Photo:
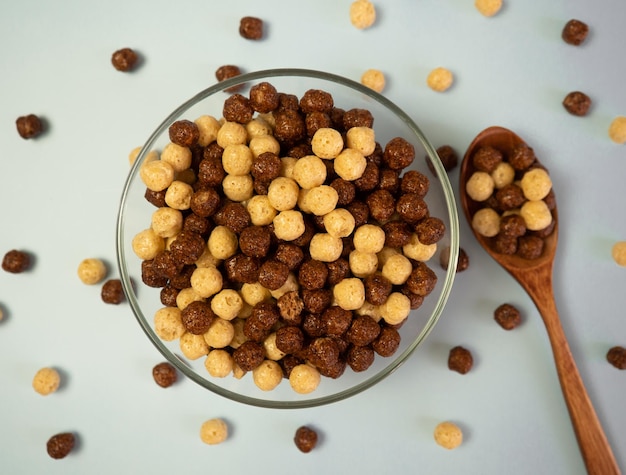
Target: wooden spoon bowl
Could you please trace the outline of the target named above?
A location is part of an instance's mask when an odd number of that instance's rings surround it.
[[[563,393],[585,465],[589,474],[606,475],[619,474],[620,470],[615,459],[577,368],[559,318],[553,293],[553,268],[558,238],[558,214],[556,208],[551,212],[556,223],[551,234],[544,239],[543,253],[537,259],[527,259],[514,254],[508,255],[496,252],[492,245],[492,239],[481,235],[472,228],[475,237],[488,254],[516,279],[531,297],[543,319],[550,341],[557,371]],[[469,146],[463,159],[460,170],[460,202],[471,228],[472,217],[484,204],[471,200],[466,191],[466,183],[476,169],[471,161],[475,151],[482,146],[491,146],[501,151],[505,157],[517,146],[526,142],[510,130],[500,127],[490,127],[479,133]]]

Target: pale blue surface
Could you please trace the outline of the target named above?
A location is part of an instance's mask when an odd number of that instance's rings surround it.
[[[255,466],[260,473],[582,474],[584,470],[555,373],[547,338],[536,310],[520,288],[479,249],[463,220],[461,241],[471,258],[471,269],[459,275],[444,315],[426,343],[380,386],[333,406],[284,412],[243,406],[213,395],[187,380],[165,391],[154,384],[149,371],[161,359],[125,305],[114,307],[100,303],[99,286],[85,287],[76,276],[77,263],[91,255],[115,265],[115,218],[131,149],[140,144],[171,109],[214,81],[215,68],[233,62],[248,71],[278,67],[322,69],[356,79],[369,67],[383,70],[389,82],[385,94],[409,113],[436,146],[448,143],[462,153],[477,132],[490,125],[508,126],[529,142],[552,174],[560,208],[560,242],[555,272],[556,298],[575,358],[621,466],[626,468],[626,374],[605,363],[607,348],[626,343],[623,284],[626,271],[612,263],[610,252],[613,242],[626,239],[622,196],[626,149],[609,141],[606,130],[614,116],[626,115],[624,1],[508,1],[496,18],[481,17],[470,0],[377,2],[379,21],[369,30],[357,31],[347,18],[350,1],[320,0],[316,2],[172,1],[47,2],[31,0],[0,5],[0,105],[1,252],[14,248],[30,249],[38,256],[34,271],[19,276],[0,273],[0,302],[7,316],[0,324],[0,373],[3,377],[0,410],[0,472],[7,474],[240,473]],[[43,399],[30,388],[35,371],[50,364],[63,370],[67,381],[59,392]],[[54,433],[68,430],[80,434],[80,449],[63,461],[54,461],[45,454],[45,440]],[[225,444],[209,448],[198,439],[199,425],[210,417],[224,417],[231,425],[232,435]],[[431,440],[435,424],[452,419],[465,430],[465,443],[453,452],[444,451]],[[23,141],[15,132],[14,119],[31,111],[48,119],[51,130],[37,141]],[[507,334],[492,321],[493,308],[507,300],[524,310],[525,325]],[[118,73],[109,63],[111,52],[127,45],[143,53],[146,62],[133,74]],[[447,350],[458,343],[472,349],[477,364],[465,377],[446,370]],[[268,22],[268,38],[255,44],[237,36],[238,21],[244,15],[257,15]],[[570,117],[560,105],[565,93],[579,88],[595,100],[589,117]],[[577,49],[560,40],[561,27],[570,18],[582,19],[592,27],[587,43]],[[301,455],[292,444],[293,432],[304,423],[319,429],[322,441],[314,452]],[[442,95],[425,87],[426,74],[437,65],[450,68],[457,76],[454,87]],[[456,187],[459,169],[450,174]]]

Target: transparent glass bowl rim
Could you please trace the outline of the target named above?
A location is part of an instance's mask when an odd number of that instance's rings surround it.
[[[459,223],[455,198],[447,173],[434,148],[418,126],[401,108],[381,94],[360,83],[336,74],[311,69],[291,68],[277,68],[246,73],[217,83],[201,91],[183,103],[168,115],[149,137],[143,146],[129,173],[123,188],[117,217],[116,238],[116,248],[117,262],[125,294],[136,318],[145,333],[163,356],[188,378],[205,388],[228,399],[253,406],[278,409],[293,409],[319,406],[342,400],[355,395],[373,386],[394,372],[414,351],[417,347],[430,333],[440,318],[451,291],[456,272],[459,248]],[[181,359],[167,348],[152,328],[137,299],[126,264],[125,239],[124,227],[125,221],[125,210],[130,188],[134,181],[138,179],[139,168],[155,142],[163,133],[167,133],[169,126],[189,109],[207,97],[235,86],[253,81],[285,76],[300,77],[323,80],[341,85],[368,96],[389,110],[403,122],[419,140],[427,153],[440,181],[445,200],[449,219],[450,245],[449,263],[438,301],[428,321],[420,333],[400,355],[394,356],[392,361],[383,369],[358,384],[333,394],[310,399],[283,401],[257,398],[228,390],[201,377]]]

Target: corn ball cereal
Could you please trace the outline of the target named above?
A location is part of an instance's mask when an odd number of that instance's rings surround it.
[[[538,200],[534,201],[528,201],[523,204],[520,211],[520,214],[524,220],[527,229],[534,231],[542,230],[551,224],[552,220],[552,215],[546,203],[542,200]]]
[[[514,182],[515,174],[515,169],[507,162],[501,161],[495,168],[491,173],[491,177],[493,181],[495,189],[500,189]]]
[[[385,87],[386,80],[383,72],[377,69],[368,69],[361,75],[360,83],[379,93],[383,91]]]
[[[620,116],[614,119],[611,123],[609,127],[608,134],[612,141],[618,144],[622,144],[626,143],[626,117]]]
[[[494,181],[490,174],[480,171],[475,171],[470,177],[466,184],[466,192],[474,201],[486,201],[492,194],[495,186]]]
[[[457,448],[462,443],[463,435],[460,427],[453,423],[447,421],[439,424],[435,427],[434,434],[434,438],[437,444],[444,448],[451,450]]]
[[[376,10],[374,4],[368,0],[356,0],[351,4],[349,13],[350,15],[350,20],[353,26],[358,29],[365,29],[371,27],[374,23],[376,19]]]
[[[77,272],[79,279],[84,283],[88,285],[93,285],[102,281],[107,276],[107,268],[105,264],[101,259],[95,258],[88,258],[80,261]]]
[[[472,228],[481,235],[487,237],[492,237],[498,234],[500,227],[500,217],[496,211],[491,208],[482,208],[474,214],[471,224]]]
[[[452,86],[454,78],[452,73],[449,69],[442,67],[437,67],[430,72],[427,77],[427,85],[433,90],[437,92],[443,92],[447,90]]]
[[[524,174],[521,180],[521,185],[525,198],[532,201],[543,200],[549,193],[552,187],[552,183],[549,174],[544,169],[538,168],[530,170]]]
[[[502,0],[475,0],[475,6],[478,11],[483,15],[487,17],[491,17],[498,13],[502,6]]]
[[[61,379],[59,372],[55,368],[45,367],[37,371],[32,382],[33,389],[40,395],[46,396],[57,391],[60,385]]]
[[[250,87],[250,99],[238,93],[225,99],[222,119],[206,114],[193,121],[179,119],[169,129],[171,142],[141,165],[140,176],[146,188],[145,201],[154,206],[149,228],[137,233],[132,242],[133,250],[142,261],[141,278],[149,287],[160,288],[161,307],[154,312],[153,327],[160,340],[177,343],[183,356],[215,378],[242,378],[248,373],[258,391],[271,391],[287,378],[294,393],[309,394],[317,388],[323,377],[339,378],[345,370],[364,371],[371,365],[357,364],[351,348],[363,348],[369,357],[389,357],[397,348],[398,328],[436,285],[436,274],[424,263],[433,257],[445,229],[442,221],[431,215],[425,198],[429,184],[426,176],[401,174],[414,160],[415,148],[399,136],[385,143],[377,143],[373,115],[363,108],[343,109],[328,92],[312,88],[300,96],[274,91],[269,83]],[[369,70],[362,80],[375,90],[382,90],[385,78],[379,70]],[[508,168],[486,175],[493,187],[512,178]],[[216,420],[216,430],[203,428],[203,440],[214,440],[224,421]],[[360,14],[374,9],[370,2],[358,0],[352,8]]]
[[[203,442],[209,445],[215,445],[224,442],[228,436],[228,426],[224,420],[217,418],[207,420],[203,423],[200,429],[200,437]]]
[[[626,241],[618,241],[613,245],[612,250],[612,257],[616,264],[620,266],[626,266]]]

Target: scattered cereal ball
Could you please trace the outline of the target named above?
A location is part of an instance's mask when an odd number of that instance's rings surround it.
[[[386,278],[394,285],[401,285],[405,283],[412,271],[412,265],[409,259],[400,253],[397,253],[386,260],[382,267],[381,273]]]
[[[29,254],[23,251],[17,250],[11,250],[6,253],[3,258],[2,263],[2,269],[10,273],[21,273],[25,271],[30,267],[31,260]]]
[[[453,82],[453,75],[451,71],[446,68],[442,67],[437,67],[431,71],[427,77],[427,85],[435,91],[439,92],[443,92],[450,88]]]
[[[523,204],[520,210],[520,214],[524,220],[527,228],[532,231],[536,231],[544,229],[552,223],[552,215],[546,203],[542,200],[536,201],[528,201]]]
[[[213,349],[208,354],[204,363],[206,369],[211,376],[217,378],[223,378],[227,376],[232,372],[234,361],[230,353],[222,349]]]
[[[231,144],[242,144],[246,142],[247,138],[247,132],[244,126],[236,122],[226,121],[222,125],[218,131],[216,139],[217,144],[221,147],[224,148]]]
[[[321,376],[318,370],[314,367],[307,364],[300,364],[291,369],[289,376],[289,383],[294,391],[300,394],[308,394],[315,390],[318,386],[321,380]]]
[[[615,262],[620,266],[626,266],[626,241],[619,241],[614,244],[612,248],[612,257]]]
[[[185,357],[191,360],[195,360],[207,355],[209,351],[209,348],[202,335],[195,335],[186,331],[179,339],[179,344],[181,351]]]
[[[608,133],[611,140],[618,144],[622,144],[626,143],[626,116],[617,117],[611,122]]]
[[[194,122],[198,128],[199,134],[198,145],[205,147],[217,139],[217,134],[221,126],[219,122],[215,117],[208,115],[200,115]]]
[[[265,359],[261,364],[252,370],[253,380],[256,386],[263,391],[270,391],[276,388],[283,378],[283,373],[281,367],[276,361]]]
[[[578,46],[584,42],[589,32],[589,28],[587,24],[579,20],[571,19],[564,26],[561,37],[562,37],[563,41],[571,45]]]
[[[216,418],[205,421],[202,425],[200,431],[200,437],[203,442],[210,445],[218,444],[224,442],[228,436],[228,427],[225,421],[219,418]]]
[[[257,282],[253,283],[244,283],[241,288],[240,291],[242,297],[246,303],[252,306],[269,299],[271,296],[270,291]]]
[[[309,155],[299,159],[295,164],[293,170],[293,178],[302,189],[310,189],[323,184],[326,179],[327,173],[327,169],[325,163],[317,156],[313,155]]]
[[[169,142],[163,149],[160,157],[162,161],[170,164],[175,172],[181,172],[187,169],[191,166],[192,157],[192,153],[189,148]]]
[[[152,372],[153,378],[156,383],[161,387],[166,388],[172,386],[177,380],[177,374],[176,370],[173,365],[167,362],[163,362],[154,366]]]
[[[222,155],[222,164],[224,169],[227,174],[236,175],[245,175],[250,173],[252,167],[253,157],[252,152],[248,146],[244,144],[231,144],[224,148]]]
[[[364,285],[361,279],[357,278],[345,278],[333,287],[333,296],[337,305],[346,310],[357,310],[365,303],[365,292]]]
[[[221,272],[215,267],[205,267],[203,268],[196,268],[191,275],[190,282],[192,288],[203,298],[208,298],[222,290],[223,280]]]
[[[380,308],[380,313],[383,319],[390,325],[396,325],[406,320],[411,310],[411,304],[409,298],[401,292],[392,292],[389,296],[384,304]]]
[[[462,443],[463,437],[461,429],[454,423],[446,421],[439,424],[435,427],[434,434],[434,438],[437,444],[447,449],[455,449]]]
[[[224,348],[231,343],[235,335],[235,329],[233,324],[229,321],[222,318],[214,318],[208,330],[203,335],[206,342],[211,348]]]
[[[498,234],[500,227],[500,216],[493,208],[482,208],[476,212],[472,218],[471,224],[473,229],[479,234],[486,237],[492,237]]]
[[[37,115],[33,114],[29,114],[25,116],[21,116],[16,119],[16,127],[19,135],[24,139],[28,139],[35,138],[43,132],[43,124],[41,120]]]
[[[46,449],[49,456],[54,459],[61,459],[67,456],[71,452],[75,445],[75,435],[72,433],[60,433],[52,436],[46,443]]]
[[[434,255],[437,249],[437,243],[429,244],[423,244],[419,239],[416,233],[412,233],[409,242],[402,247],[403,252],[406,257],[418,261],[427,262]]]
[[[211,299],[211,308],[216,315],[226,320],[231,320],[235,318],[243,308],[243,300],[237,291],[233,289],[223,289]]]
[[[335,173],[341,178],[347,181],[353,181],[362,177],[368,162],[360,151],[350,148],[346,148],[335,158],[334,166]]]
[[[318,436],[316,431],[306,426],[300,426],[296,431],[294,438],[294,442],[297,448],[303,453],[307,453],[314,449],[317,443]]]
[[[215,72],[215,76],[218,82],[221,82],[228,79],[241,75],[241,70],[238,66],[234,65],[223,65],[218,68]],[[243,88],[244,84],[239,84],[223,90],[228,93],[234,93],[238,92]]]
[[[140,169],[140,178],[149,190],[157,192],[165,190],[174,181],[175,171],[170,163],[158,160],[143,163]]]
[[[469,372],[473,365],[473,358],[471,352],[467,349],[461,346],[456,346],[450,350],[448,360],[448,368],[461,374],[465,374]]]
[[[342,151],[344,144],[343,139],[339,131],[332,128],[326,128],[322,127],[316,131],[311,140],[311,145],[313,153],[317,156],[323,159],[330,159],[334,158]]]
[[[494,312],[494,319],[503,329],[507,330],[511,330],[517,327],[521,322],[521,315],[519,310],[514,306],[510,304],[506,303],[497,307]]]
[[[55,392],[59,388],[60,382],[60,373],[55,369],[50,367],[46,367],[39,370],[35,375],[32,382],[32,385],[35,391],[40,394],[45,396]]]
[[[248,16],[241,18],[240,22],[239,31],[240,36],[246,39],[253,40],[258,40],[262,39],[263,35],[263,29],[264,25],[262,20],[259,18]]]
[[[111,62],[114,68],[119,71],[124,72],[130,71],[138,64],[139,58],[138,54],[134,50],[130,48],[123,48],[114,52],[111,57]]]
[[[334,188],[328,185],[321,185],[308,190],[303,199],[302,204],[306,210],[317,216],[322,216],[330,212],[335,209],[338,201],[338,193]]]
[[[367,0],[355,0],[350,7],[350,20],[353,26],[359,29],[365,29],[371,27],[374,23],[376,19],[376,12],[374,4]]]
[[[360,82],[367,87],[379,93],[383,91],[386,83],[385,78],[383,72],[377,69],[368,69],[362,74]]]
[[[618,369],[622,370],[626,369],[626,348],[620,346],[615,346],[608,350],[606,357],[608,362],[612,365]]]
[[[365,224],[358,227],[354,233],[353,242],[355,249],[362,252],[373,253],[377,253],[382,250],[385,242],[385,233],[381,227],[371,224]]]
[[[185,332],[185,327],[182,322],[181,309],[177,307],[165,307],[156,311],[154,315],[154,326],[155,332],[163,341],[173,341],[180,338]]]
[[[165,203],[171,208],[177,210],[186,210],[190,208],[192,195],[194,194],[193,188],[188,184],[175,179],[167,189],[165,196]]]
[[[155,256],[165,250],[165,240],[159,236],[150,228],[138,233],[132,240],[132,247],[135,254],[142,260],[149,260],[154,259]]]
[[[355,225],[355,220],[353,215],[347,210],[343,208],[337,208],[324,216],[323,219],[324,227],[327,233],[334,237],[339,238],[346,237],[353,233]]]
[[[298,184],[292,178],[278,177],[271,181],[268,189],[267,196],[270,204],[276,211],[284,211],[293,209],[297,203],[299,192]]]
[[[475,6],[478,11],[483,15],[487,17],[491,17],[498,13],[502,6],[502,0],[475,0]]]
[[[0,322],[4,319],[5,313],[4,315],[4,311],[1,305],[0,306]]]
[[[222,260],[232,256],[236,253],[238,246],[237,235],[225,226],[216,226],[212,231],[207,242],[207,245],[210,252],[215,258]]]
[[[104,303],[110,304],[117,305],[124,301],[124,293],[122,284],[120,279],[110,279],[104,283],[101,290],[101,298]]]
[[[170,238],[175,236],[182,230],[183,224],[183,216],[182,211],[165,206],[156,209],[153,213],[151,219],[151,228],[155,233],[157,235],[163,238]]]
[[[77,271],[79,279],[85,284],[92,285],[99,283],[104,279],[107,273],[107,268],[105,264],[101,259],[93,258],[88,258],[80,261]]]
[[[529,200],[541,200],[547,196],[552,187],[551,178],[546,170],[540,168],[536,168],[525,172],[521,180],[521,187],[525,197]]]
[[[515,176],[515,170],[508,162],[502,161],[497,164],[493,171],[491,173],[491,177],[493,180],[494,186],[496,189],[500,189],[504,187],[513,183]]]
[[[272,222],[274,226],[274,233],[277,238],[286,241],[293,241],[302,235],[305,230],[304,220],[302,215],[299,211],[293,210],[289,210],[285,211],[281,211],[278,215],[276,215]]]
[[[591,99],[585,93],[578,91],[574,91],[567,94],[562,103],[565,109],[571,114],[577,116],[586,116],[591,106]]]
[[[251,223],[256,226],[263,226],[271,224],[277,214],[277,210],[272,206],[267,195],[255,195],[246,203],[246,208],[250,216]]]
[[[363,252],[355,249],[349,253],[349,264],[350,270],[354,276],[362,278],[372,274],[377,270],[378,264],[378,259],[375,253]]]
[[[471,175],[466,184],[466,192],[473,200],[481,202],[487,200],[493,193],[495,184],[491,175],[482,171],[476,171]]]
[[[222,182],[223,191],[226,197],[232,201],[241,202],[248,200],[253,196],[254,189],[252,176],[248,175],[243,175],[239,176],[235,175],[227,175]]]

